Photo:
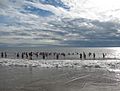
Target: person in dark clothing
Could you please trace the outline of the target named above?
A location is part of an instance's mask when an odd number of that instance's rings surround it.
[[[22,60],[24,57],[24,53],[22,53],[21,56]]]
[[[61,54],[65,59],[65,53],[61,53]]]
[[[32,60],[32,57],[33,55],[31,51],[29,54],[29,59]]]
[[[92,53],[90,51],[88,55],[90,57]]]
[[[106,54],[104,52],[103,55],[103,60],[105,58]]]
[[[17,58],[19,58],[19,53],[17,53]]]
[[[5,54],[5,58],[7,58],[7,53],[5,51],[4,56]]]
[[[69,52],[68,55],[71,55]]]
[[[4,56],[3,52],[1,52],[1,58],[5,57]]]
[[[82,54],[80,52],[80,59],[82,59]]]
[[[45,56],[47,59],[48,57],[48,53],[46,51]]]
[[[57,54],[56,57],[57,61],[59,58],[59,54]]]
[[[95,53],[93,53],[93,59],[95,59]]]
[[[39,55],[37,51],[35,54],[38,59],[38,57]]]
[[[74,55],[74,53],[71,54]]]
[[[26,59],[28,59],[28,53],[26,51],[25,56],[26,54]]]
[[[84,59],[86,59],[86,55],[83,51],[83,55]]]
[[[76,54],[78,55],[80,53],[77,52]]]
[[[43,59],[45,59],[45,54],[41,55],[43,56]]]
[[[55,57],[56,53],[56,52],[54,52],[53,54]]]
[[[53,54],[50,52],[49,55],[50,56]]]

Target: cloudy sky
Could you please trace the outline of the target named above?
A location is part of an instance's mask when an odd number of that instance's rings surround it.
[[[104,46],[120,46],[120,0],[0,0],[0,47],[11,47],[38,46],[75,46],[79,47]]]

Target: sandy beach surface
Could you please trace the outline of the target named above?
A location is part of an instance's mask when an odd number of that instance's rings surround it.
[[[95,60],[91,61],[85,60],[83,62],[79,60],[71,60],[73,61],[67,60],[56,61],[54,60],[48,60],[48,62],[45,61],[45,60],[37,63],[35,60],[30,60],[25,62],[21,62],[24,60],[6,59],[1,59],[0,62],[0,91],[120,91],[120,77],[119,64],[119,60],[105,60],[107,61],[100,60],[102,61]],[[19,60],[19,64],[18,66],[18,62]]]

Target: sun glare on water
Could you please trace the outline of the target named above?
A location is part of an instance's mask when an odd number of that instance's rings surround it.
[[[112,53],[114,57],[120,59],[120,47],[118,47],[111,49],[114,51]]]

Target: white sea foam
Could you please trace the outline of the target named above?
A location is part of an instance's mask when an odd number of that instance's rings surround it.
[[[4,59],[0,59],[0,64],[4,66],[23,66],[30,67],[28,66],[35,67],[46,67],[48,68],[55,67],[59,68],[64,67],[75,67],[90,68],[105,68],[109,70],[111,72],[120,72],[120,60],[36,60],[20,59],[6,59],[2,58]]]

